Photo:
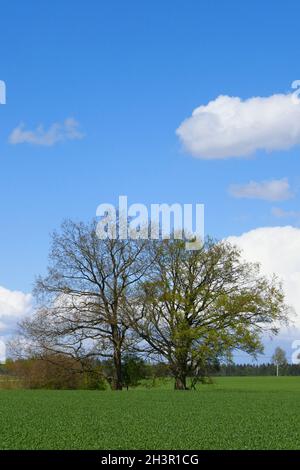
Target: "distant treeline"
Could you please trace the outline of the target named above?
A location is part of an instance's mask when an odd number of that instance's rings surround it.
[[[276,375],[276,365],[271,363],[266,363],[262,364],[223,364],[213,370],[209,371],[209,375],[214,376],[272,376]],[[300,364],[284,364],[279,367],[279,375],[296,376],[300,376]]]
[[[49,357],[17,360],[8,360],[5,364],[0,366],[0,388],[58,389],[83,389],[104,390],[110,388],[113,377],[113,364],[111,360],[104,361],[90,360],[82,362],[76,361],[72,358],[61,355],[54,355]],[[150,363],[135,355],[126,355],[122,363],[122,383],[124,387],[129,388],[137,387],[142,384],[148,388],[157,386],[161,381],[173,377],[169,367],[166,363]],[[201,371],[198,378],[190,377],[192,383],[211,383],[211,378],[219,376],[276,376],[276,365],[271,363],[261,364],[216,364],[214,366]],[[279,376],[300,376],[300,365],[286,364],[279,366]]]

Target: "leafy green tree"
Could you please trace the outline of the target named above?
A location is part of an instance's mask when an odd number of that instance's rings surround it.
[[[280,347],[276,347],[275,351],[272,357],[272,362],[277,365],[283,365],[287,364],[286,352],[281,348]]]
[[[276,366],[276,374],[278,377],[279,373],[279,367],[287,365],[287,362],[286,353],[282,348],[278,347],[276,347],[275,351],[272,357],[272,361]]]
[[[253,355],[262,351],[261,333],[268,329],[274,335],[277,331],[279,322],[286,321],[287,308],[284,303],[284,297],[281,286],[276,278],[268,279],[260,274],[259,265],[244,262],[238,249],[226,242],[215,242],[208,238],[200,250],[187,251],[183,240],[172,240],[155,243],[150,248],[156,252],[151,256],[155,261],[149,278],[142,286],[142,293],[130,313],[132,326],[138,333],[142,340],[141,345],[149,354],[166,360],[175,379],[175,389],[187,389],[187,377],[199,375],[208,363],[231,357],[232,351],[238,349]]]
[[[125,385],[127,389],[130,387],[135,387],[139,385],[141,379],[146,378],[147,372],[147,368],[144,360],[135,355],[131,354],[125,354],[122,363],[122,374],[124,387]]]

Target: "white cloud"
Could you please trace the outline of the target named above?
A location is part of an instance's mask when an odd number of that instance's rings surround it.
[[[279,150],[286,150],[300,143],[300,104],[293,94],[276,94],[268,97],[255,97],[243,100],[238,97],[225,96],[221,95],[206,105],[201,105],[193,111],[192,116],[183,121],[176,132],[187,151],[196,157],[207,159],[219,159],[232,157],[247,156],[258,150],[272,151]]]
[[[262,271],[266,275],[270,275],[274,273],[282,280],[287,303],[295,309],[296,315],[291,320],[295,322],[295,326],[300,330],[300,233],[300,229],[290,226],[282,227],[268,227],[258,228],[245,233],[240,236],[232,236],[228,238],[228,241],[236,245],[242,249],[244,258],[248,261],[260,262]]]
[[[29,314],[32,310],[32,298],[31,294],[26,294],[20,291],[12,291],[0,286],[0,336],[5,335],[13,331],[19,321],[25,316]]]
[[[290,189],[290,186],[287,177],[279,180],[267,180],[259,182],[253,181],[243,185],[230,185],[229,190],[230,194],[236,198],[261,199],[271,201],[280,201],[290,199],[293,195]]]
[[[35,130],[26,130],[24,124],[21,124],[13,130],[9,137],[9,143],[14,144],[20,144],[25,143],[42,146],[52,146],[59,142],[70,140],[82,139],[85,135],[79,131],[79,124],[74,118],[68,118],[62,123],[55,122],[46,130],[43,125],[39,125]]]

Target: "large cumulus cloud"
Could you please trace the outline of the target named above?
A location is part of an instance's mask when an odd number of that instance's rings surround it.
[[[199,106],[192,112],[192,116],[183,121],[176,132],[187,151],[196,157],[206,159],[219,159],[233,157],[245,157],[259,150],[271,151],[278,150],[286,150],[300,143],[300,103],[294,94],[275,94],[268,97],[255,97],[245,100],[240,98],[221,95],[207,104]]]

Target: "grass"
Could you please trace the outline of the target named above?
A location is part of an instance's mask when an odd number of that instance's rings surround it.
[[[173,449],[300,449],[300,377],[254,377],[232,378],[217,378],[215,384],[199,386],[199,391],[181,392],[173,392],[170,383],[165,383],[163,387],[149,390],[142,388],[128,392],[66,391],[0,390],[0,449]]]

